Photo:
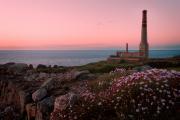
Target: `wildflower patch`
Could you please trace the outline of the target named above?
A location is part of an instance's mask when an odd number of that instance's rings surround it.
[[[126,76],[119,77],[118,79],[114,79],[107,89],[104,90],[97,93],[92,92],[88,87],[86,91],[81,93],[78,102],[72,106],[68,106],[65,110],[54,110],[51,116],[51,120],[72,120],[74,119],[83,120],[100,119],[98,120],[121,119],[170,119],[170,118],[174,119],[178,119],[178,110],[179,110],[178,106],[180,95],[180,72],[174,71],[170,71],[163,69],[153,69],[140,72],[134,73],[130,75]],[[124,70],[120,70],[118,71],[124,73]]]

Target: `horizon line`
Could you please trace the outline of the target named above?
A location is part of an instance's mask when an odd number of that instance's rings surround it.
[[[125,52],[125,49],[0,49],[0,51],[88,51],[92,50],[90,51],[102,50],[106,51],[107,50],[119,50],[123,51],[124,50]],[[180,50],[180,49],[149,49],[152,50]],[[132,50],[137,50],[137,51],[140,49],[127,49],[131,51]]]

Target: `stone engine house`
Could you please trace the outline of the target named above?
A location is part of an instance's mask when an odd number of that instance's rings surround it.
[[[126,43],[126,51],[118,51],[117,50],[116,55],[112,55],[107,59],[110,60],[119,60],[117,61],[121,60],[134,61],[138,61],[147,60],[149,56],[149,46],[147,40],[147,10],[143,10],[142,15],[143,13],[142,17],[142,21],[141,36],[141,41],[139,47],[139,51],[135,52],[129,52],[128,49],[128,43]]]

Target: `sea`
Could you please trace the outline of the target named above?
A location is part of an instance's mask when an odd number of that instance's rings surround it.
[[[68,66],[77,66],[100,61],[105,60],[107,59],[109,55],[115,55],[116,51],[117,50],[0,50],[0,64],[8,63],[9,62],[24,63],[31,64],[35,66],[36,66],[39,64],[49,65]],[[150,58],[164,58],[171,57],[175,56],[180,55],[180,50],[150,50],[149,53]],[[136,51],[134,50],[130,50],[130,52],[132,51]]]

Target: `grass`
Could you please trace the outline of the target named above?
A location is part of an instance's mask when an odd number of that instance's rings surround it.
[[[67,71],[69,69],[65,67],[56,67],[58,68],[51,67],[47,67],[45,68],[37,68],[36,71],[39,72],[52,73],[63,73]]]
[[[79,71],[86,70],[88,70],[90,73],[97,74],[110,73],[108,72],[115,70],[113,69],[119,68],[132,69],[132,68],[144,65],[148,65],[154,68],[160,68],[171,69],[175,70],[180,71],[180,65],[179,61],[175,60],[158,59],[152,60],[154,59],[150,59],[149,61],[143,64],[139,62],[134,63],[130,63],[130,62],[123,60],[118,61],[120,62],[106,61],[102,61],[91,63],[85,65],[79,66],[66,67],[60,66],[56,66],[50,67],[42,65],[36,70],[39,72],[54,73],[58,73],[67,72],[68,70],[75,69]]]
[[[171,70],[180,71],[180,67],[169,67],[166,69]]]
[[[132,68],[139,65],[139,63],[135,63],[131,64],[133,63],[121,62],[122,61],[118,62],[113,62],[103,61],[99,61],[101,62],[92,63],[85,65],[77,67],[78,70],[88,70],[92,73],[108,73],[118,67],[128,69],[128,68]]]

